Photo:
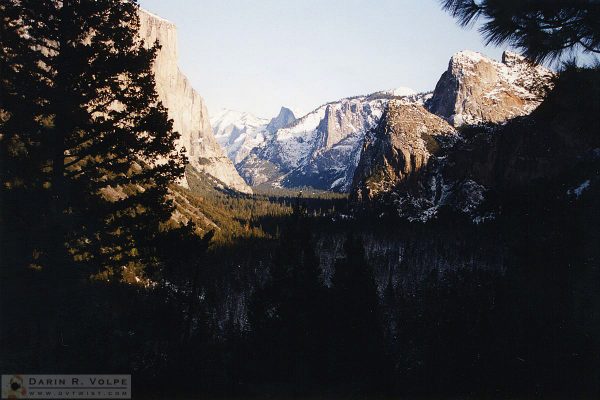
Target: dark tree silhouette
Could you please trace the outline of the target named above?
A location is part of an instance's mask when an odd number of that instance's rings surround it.
[[[119,273],[123,268],[139,272],[145,267],[157,264],[152,244],[162,223],[169,219],[174,205],[167,199],[168,185],[183,173],[185,157],[174,148],[178,136],[167,117],[166,110],[158,100],[151,68],[159,44],[145,46],[138,34],[138,7],[135,2],[116,0],[2,1],[3,20],[2,101],[1,113],[2,153],[6,166],[3,170],[3,191],[15,191],[28,198],[19,204],[12,194],[5,195],[17,215],[26,215],[41,198],[44,212],[32,211],[38,220],[35,225],[43,228],[36,248],[26,250],[39,253],[40,265],[59,267],[74,261],[85,262],[95,270]],[[26,236],[32,228],[23,220],[20,226]]]
[[[257,353],[257,359],[264,359],[265,366],[260,367],[268,379],[277,380],[290,384],[313,384],[323,377],[325,342],[323,330],[327,316],[324,297],[325,291],[321,278],[321,271],[318,258],[313,247],[312,230],[304,213],[304,207],[297,206],[291,221],[282,234],[271,270],[270,279],[263,288],[257,289],[250,306],[249,317],[254,334],[254,349]],[[296,204],[300,204],[299,197]]]
[[[185,156],[174,147],[178,136],[157,96],[152,66],[159,44],[143,43],[138,34],[139,23],[137,2],[124,0],[1,0],[0,5],[0,160],[1,196],[0,303],[2,319],[0,341],[3,369],[98,371],[98,364],[107,370],[135,370],[136,354],[145,354],[142,368],[164,362],[154,356],[191,337],[201,314],[200,267],[211,236],[199,237],[193,225],[175,228],[169,221],[175,206],[169,198],[169,186],[183,174]],[[107,278],[110,282],[89,281],[90,275]],[[36,321],[23,323],[24,315],[32,316]],[[139,284],[122,286],[120,279]]]
[[[442,0],[443,8],[447,10],[456,18],[463,27],[482,17],[485,21],[480,30],[488,44],[508,44],[523,50],[525,55],[535,61],[540,62],[548,60],[553,61],[558,59],[567,52],[580,49],[588,53],[600,54],[600,3],[594,0]]]
[[[335,265],[335,271],[332,278],[333,316],[330,322],[331,329],[330,333],[335,340],[332,344],[329,361],[334,382],[345,385],[352,390],[362,390],[373,386],[382,381],[386,365],[383,342],[383,334],[380,324],[380,310],[377,289],[371,268],[367,261],[361,237],[351,233],[344,244],[345,258],[338,260]]]

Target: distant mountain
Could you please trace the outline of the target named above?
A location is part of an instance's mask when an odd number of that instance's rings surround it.
[[[196,170],[206,174],[227,187],[240,192],[251,193],[251,189],[239,175],[233,164],[224,153],[215,139],[209,121],[207,109],[203,99],[195,90],[187,78],[178,68],[177,30],[175,24],[141,9],[140,14],[140,36],[145,42],[147,46],[153,45],[158,40],[161,46],[153,66],[158,96],[168,111],[169,118],[173,119],[173,127],[181,136],[178,145],[180,149],[185,148],[190,165]],[[182,184],[187,185],[185,180]]]
[[[377,92],[370,95],[347,98],[325,104],[285,127],[276,130],[270,138],[252,150],[248,156],[236,164],[238,170],[247,183],[253,186],[262,185],[290,188],[308,186],[323,190],[346,191],[350,188],[365,134],[377,125],[389,100],[401,98],[420,103],[427,99],[427,95],[418,95],[410,89],[402,88],[398,90]]]
[[[223,109],[210,118],[214,134],[218,142],[227,153],[228,157],[237,165],[255,148],[261,145],[266,141],[270,139],[277,130],[290,124],[296,120],[293,112],[287,108],[281,107],[279,114],[270,120],[258,117],[246,112]]]
[[[266,128],[270,133],[275,133],[278,129],[283,128],[289,125],[295,121],[296,117],[293,112],[293,111],[285,107],[281,107],[279,114],[275,117],[271,119]]]
[[[228,156],[235,164],[238,163],[249,154],[252,149],[264,142],[269,134],[266,128],[269,120],[257,117],[249,113],[231,110],[223,109],[210,118],[211,123],[216,140],[226,152]]]

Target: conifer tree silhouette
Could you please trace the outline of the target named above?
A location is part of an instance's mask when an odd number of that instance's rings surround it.
[[[183,174],[185,155],[176,150],[175,142],[179,135],[174,131],[165,109],[158,99],[151,67],[160,44],[144,44],[138,35],[139,21],[137,3],[129,1],[115,0],[12,1],[2,1],[2,42],[3,48],[2,113],[3,196],[15,215],[25,215],[31,210],[37,220],[38,244],[26,252],[39,252],[40,263],[58,269],[74,261],[83,262],[91,268],[86,272],[111,271],[118,274],[124,267],[138,269],[157,264],[153,243],[162,223],[169,219],[174,205],[167,199],[168,185]],[[28,220],[8,228],[23,231],[15,237],[28,236],[34,228]]]
[[[600,54],[600,3],[594,0],[477,0],[442,0],[442,6],[456,18],[463,27],[480,18],[485,20],[480,29],[488,44],[508,44],[523,50],[525,55],[535,61],[540,62],[548,60],[553,61],[559,58],[565,53],[578,48],[585,52],[595,54]]]

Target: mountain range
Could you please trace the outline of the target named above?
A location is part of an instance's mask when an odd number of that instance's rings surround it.
[[[273,121],[278,120],[283,122],[278,129],[267,129],[266,120],[257,118],[245,113],[227,112],[219,114],[212,119],[216,137],[227,150],[241,176],[252,186],[286,187],[291,188],[307,186],[322,190],[349,191],[365,133],[377,124],[388,101],[392,99],[406,98],[412,101],[425,101],[427,94],[418,94],[407,87],[393,90],[377,92],[369,95],[347,98],[325,104],[297,119],[281,119],[284,109],[268,126],[275,128]],[[237,120],[230,120],[238,115]]]
[[[548,69],[531,63],[516,53],[506,51],[499,62],[472,51],[461,51],[452,56],[433,91],[420,94],[405,87],[342,99],[324,104],[298,119],[290,109],[282,107],[278,115],[270,119],[257,117],[247,112],[222,110],[209,117],[205,103],[177,66],[177,44],[176,29],[174,24],[142,10],[140,33],[148,45],[158,40],[162,46],[154,66],[158,96],[168,109],[176,130],[181,134],[179,147],[186,150],[189,158],[188,177],[192,174],[196,183],[201,175],[213,186],[251,194],[251,187],[289,188],[311,187],[316,189],[349,193],[354,201],[368,204],[376,200],[393,205],[409,218],[425,220],[436,214],[440,207],[450,205],[465,212],[471,212],[479,206],[489,188],[476,179],[454,179],[447,173],[454,149],[466,140],[462,133],[465,128],[487,124],[501,124],[534,111],[552,86],[554,73]]]
[[[254,117],[247,113],[228,112],[219,114],[212,119],[215,133],[233,161],[239,173],[250,186],[282,187],[287,188],[310,187],[322,190],[349,192],[353,190],[356,168],[361,162],[365,140],[378,126],[391,100],[415,106],[395,108],[433,114],[454,128],[485,123],[499,123],[515,117],[528,114],[538,106],[551,85],[553,73],[546,68],[531,64],[517,53],[505,52],[500,63],[473,51],[461,51],[451,57],[448,68],[441,76],[433,92],[418,93],[408,88],[401,88],[342,99],[322,105],[301,118],[290,120],[278,130],[266,131],[266,120]]]

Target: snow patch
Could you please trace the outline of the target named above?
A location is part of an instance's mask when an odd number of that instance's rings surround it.
[[[567,194],[569,195],[573,195],[577,198],[579,198],[585,190],[587,190],[590,186],[591,182],[588,178],[588,180],[586,180],[577,187],[573,189],[568,190]]]

